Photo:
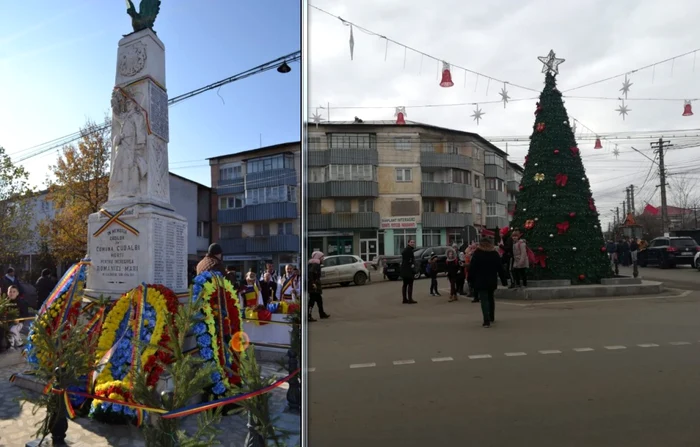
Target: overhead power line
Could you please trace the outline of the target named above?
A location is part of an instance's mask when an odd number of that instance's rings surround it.
[[[236,81],[277,68],[284,62],[289,63],[296,62],[301,59],[301,51],[295,51],[295,52],[282,56],[227,78],[174,97],[168,100],[168,105],[170,106],[206,92]],[[47,152],[64,146],[78,140],[86,135],[103,131],[109,126],[109,122],[104,122],[91,131],[85,134],[81,131],[74,132],[68,135],[54,139],[44,143],[22,150],[10,154],[10,156],[16,156],[23,153],[30,152],[22,156],[14,161],[17,163],[22,162]]]

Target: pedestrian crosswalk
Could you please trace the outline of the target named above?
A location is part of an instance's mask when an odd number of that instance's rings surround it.
[[[695,342],[683,341],[675,341],[664,343],[641,343],[627,346],[625,345],[604,345],[598,348],[588,347],[579,347],[568,349],[556,349],[536,350],[530,353],[522,351],[505,352],[501,354],[492,354],[486,353],[470,354],[460,357],[447,356],[430,358],[429,361],[433,363],[438,363],[451,362],[459,360],[483,360],[504,357],[508,358],[529,356],[534,355],[544,355],[551,356],[600,351],[621,351],[638,348],[658,348],[663,347],[700,345],[700,341]],[[389,365],[396,366],[413,365],[419,363],[427,363],[428,359],[423,361],[416,359],[400,359],[384,364],[380,362],[373,362],[352,364],[348,365],[350,369],[359,369],[380,367]],[[317,367],[306,369],[309,373],[317,371]]]

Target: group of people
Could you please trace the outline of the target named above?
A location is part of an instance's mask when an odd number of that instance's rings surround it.
[[[606,242],[606,249],[612,265],[616,267],[620,265],[626,267],[636,264],[638,252],[644,250],[648,245],[645,240],[639,240],[634,237],[630,238],[626,237],[622,239],[619,239],[617,243],[610,239]]]
[[[457,301],[460,295],[466,295],[473,298],[472,302],[480,302],[483,316],[483,327],[489,328],[495,321],[495,307],[494,294],[500,280],[503,286],[513,288],[527,286],[527,272],[530,266],[530,256],[526,241],[517,229],[505,234],[503,242],[497,247],[491,237],[483,237],[480,241],[460,248],[454,245],[446,253],[445,269],[450,286],[449,302]],[[402,258],[400,272],[403,281],[402,288],[402,303],[407,304],[417,304],[413,297],[413,289],[416,270],[415,252],[415,241],[411,240],[401,254]],[[430,296],[440,296],[437,277],[439,271],[437,254],[432,253],[425,270],[430,280]],[[468,293],[464,291],[465,283],[468,287]]]

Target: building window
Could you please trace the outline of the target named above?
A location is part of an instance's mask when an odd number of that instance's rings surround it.
[[[268,223],[264,223],[260,224],[256,224],[255,227],[255,235],[256,237],[260,237],[269,236],[270,234],[270,224]]]
[[[287,222],[285,223],[278,223],[278,235],[292,235],[293,233],[293,223],[291,222]]]
[[[410,151],[412,147],[411,140],[411,138],[403,137],[395,137],[394,140],[395,149],[401,151]]]
[[[219,199],[219,210],[237,209],[241,208],[245,206],[245,200],[243,194],[237,194],[233,196],[221,197]]]
[[[352,134],[334,133],[329,135],[330,144],[330,148],[339,149],[372,149],[376,147],[376,134]]]
[[[474,187],[477,188],[481,188],[481,177],[475,175],[474,178]]]
[[[322,138],[319,136],[309,136],[308,139],[308,149],[311,150],[321,150],[323,149],[322,144]]]
[[[371,165],[330,165],[324,169],[326,169],[326,176],[328,180],[333,181],[355,180],[356,181],[377,181],[377,170],[375,166]]]
[[[223,225],[219,227],[219,234],[221,239],[238,239],[242,238],[242,225]]]
[[[321,214],[322,207],[322,203],[321,200],[309,200],[308,203],[308,213],[311,214]]]
[[[282,169],[294,169],[294,154],[280,154],[277,155],[248,160],[246,163],[246,168],[247,174]]]
[[[246,203],[249,205],[269,203],[288,202],[296,202],[297,197],[296,190],[296,186],[281,185],[281,186],[268,187],[262,188],[250,189],[246,191]]]
[[[308,173],[309,183],[324,183],[325,181],[326,168],[322,167],[313,167],[308,169]]]
[[[459,213],[460,211],[460,205],[458,201],[449,201],[448,203],[448,207],[449,213]]]
[[[396,181],[399,182],[411,182],[412,180],[412,169],[410,168],[396,168]]]
[[[348,199],[339,199],[335,200],[335,212],[340,213],[347,213],[351,212],[351,201]]]
[[[431,247],[440,246],[440,230],[436,229],[424,229],[422,233],[422,247]]]
[[[197,237],[207,238],[211,237],[210,236],[209,222],[199,221],[197,223],[197,234],[196,232]]]
[[[374,200],[372,199],[360,199],[359,202],[359,212],[374,212]]]
[[[434,182],[435,177],[434,172],[427,172],[423,171],[421,175],[422,177],[422,181],[425,182]]]
[[[243,177],[242,170],[242,164],[229,164],[219,167],[219,181],[225,181],[239,179]]]
[[[433,142],[421,142],[421,152],[436,152],[435,145]]]
[[[467,185],[471,184],[471,172],[466,170],[452,169],[452,183],[468,184]]]
[[[496,215],[496,204],[493,204],[487,203],[487,217],[495,217]]]
[[[445,153],[450,154],[459,154],[459,148],[457,144],[452,142],[447,142],[449,143],[445,143]]]
[[[416,229],[394,229],[394,255],[400,255],[403,249],[407,247],[410,240],[416,240]]]
[[[447,235],[448,241],[448,245],[452,246],[456,244],[458,247],[462,246],[464,241],[462,235],[462,231],[459,229],[448,229],[448,233]]]
[[[485,156],[485,164],[490,165],[495,165],[504,168],[504,159],[501,157],[493,153],[487,153]]]
[[[482,213],[482,204],[481,200],[474,200],[474,209],[476,214],[481,215]]]
[[[507,217],[507,206],[499,204],[491,204],[487,203],[487,217],[503,217],[503,218]]]
[[[435,212],[436,206],[436,201],[431,199],[424,199],[423,202],[423,212]]]
[[[504,187],[505,183],[503,180],[494,178],[486,178],[486,189],[489,190],[504,191]]]

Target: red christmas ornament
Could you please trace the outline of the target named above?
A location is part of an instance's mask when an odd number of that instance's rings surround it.
[[[579,274],[579,279],[580,281],[584,281],[586,278],[587,277],[583,274],[581,274],[580,276]]]
[[[591,209],[591,211],[595,211],[597,210],[595,205],[594,200],[592,197],[589,197],[588,201],[589,205],[589,209]]]
[[[576,217],[576,213],[574,212],[570,212],[569,215],[569,217],[574,218]]]
[[[535,265],[544,268],[546,268],[546,263],[547,255],[543,254],[536,254],[535,257]]]
[[[540,246],[539,248],[538,246],[538,251],[541,252],[545,251],[544,250],[544,248]]]
[[[605,253],[607,250],[608,249],[604,246],[601,247],[601,252]]]
[[[545,123],[541,122],[536,124],[536,130],[537,132],[541,132],[544,131],[545,127]]]
[[[555,149],[554,152],[555,155],[558,155],[560,151],[557,149]]]
[[[692,116],[693,114],[692,109],[692,105],[690,100],[686,100],[684,106],[684,108],[682,116]]]
[[[523,185],[519,185],[519,191],[523,191],[524,190],[524,186]]]
[[[565,187],[568,180],[568,176],[565,174],[558,173],[555,177],[555,183],[556,185],[561,187]]]
[[[595,142],[594,149],[601,149],[603,148],[601,143],[600,138],[596,138]]]
[[[575,147],[573,147],[569,149],[572,153],[572,155],[577,156],[579,155],[579,148]]]
[[[538,101],[536,104],[536,109],[534,113],[536,115],[537,115],[542,111],[542,107]]]
[[[568,221],[567,221],[560,223],[556,224],[556,225],[558,232],[559,235],[565,234],[568,230],[570,225]]]
[[[535,221],[533,220],[527,220],[524,226],[526,230],[530,230],[534,227],[535,223]]]
[[[440,84],[441,87],[452,87],[454,84],[451,77],[450,65],[446,62],[443,62],[442,77]]]
[[[406,114],[405,107],[401,106],[403,107],[396,107],[395,115],[396,117],[396,124],[399,125],[404,125],[406,124],[405,119]]]

